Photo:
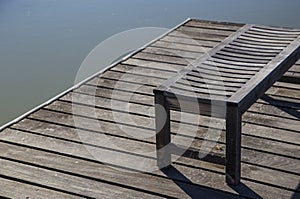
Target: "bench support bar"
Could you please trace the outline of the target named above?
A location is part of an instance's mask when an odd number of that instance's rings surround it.
[[[226,119],[226,158],[225,162],[226,166],[226,183],[230,185],[235,185],[239,184],[240,180],[241,172],[241,114],[238,108],[238,107],[231,106],[227,106]]]
[[[170,111],[169,106],[165,103],[167,103],[164,96],[162,92],[156,92],[155,95],[155,113],[156,135],[156,139],[157,159],[157,163],[159,168],[163,168],[169,166],[171,163],[171,155],[170,142],[171,138],[170,133]]]

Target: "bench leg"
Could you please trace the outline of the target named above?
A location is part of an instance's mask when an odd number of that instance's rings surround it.
[[[226,119],[226,183],[230,185],[238,185],[240,181],[241,171],[241,114],[239,111],[237,107],[228,106],[227,108]]]
[[[170,148],[168,144],[170,143],[170,111],[166,103],[165,98],[162,93],[157,92],[156,94],[155,92],[155,114],[156,134],[156,138],[157,160],[157,164],[159,168],[163,168],[169,166],[171,163],[171,155]]]

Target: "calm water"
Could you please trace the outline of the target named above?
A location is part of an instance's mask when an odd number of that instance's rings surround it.
[[[179,1],[171,0],[108,0],[104,1],[98,0],[45,0],[41,1],[35,0],[0,0],[0,89],[1,93],[0,102],[0,125],[5,123],[36,106],[73,85],[77,71],[81,63],[88,53],[99,43],[112,35],[129,29],[148,26],[170,28],[190,17],[205,19],[227,21],[294,27],[300,28],[300,0],[253,0],[249,1],[233,0],[183,0]]]

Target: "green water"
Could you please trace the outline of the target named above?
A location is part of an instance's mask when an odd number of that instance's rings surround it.
[[[77,71],[86,55],[99,43],[112,35],[129,29],[141,27],[158,27],[171,28],[189,17],[214,20],[251,23],[300,28],[300,0],[253,0],[249,1],[237,0],[184,0],[180,1],[170,0],[159,1],[155,0],[61,0],[0,0],[0,89],[1,93],[0,100],[0,125],[9,121],[73,85]]]

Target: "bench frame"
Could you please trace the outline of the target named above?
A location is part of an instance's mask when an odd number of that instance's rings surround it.
[[[240,183],[241,173],[241,146],[242,114],[247,111],[249,107],[253,104],[278,80],[279,80],[288,69],[295,64],[300,57],[300,35],[295,39],[275,57],[269,62],[265,66],[230,97],[227,99],[221,100],[226,107],[224,107],[225,113],[220,115],[210,112],[213,102],[218,103],[218,100],[197,98],[200,109],[205,111],[209,116],[224,118],[226,119],[226,156],[225,160],[226,172],[226,183],[232,185],[237,185]],[[171,158],[172,150],[169,144],[171,143],[170,128],[170,110],[178,110],[182,111],[193,112],[193,110],[181,110],[178,98],[179,95],[170,92],[169,88],[178,80],[195,68],[196,65],[206,60],[242,34],[254,25],[245,25],[206,54],[201,57],[185,69],[184,69],[161,85],[153,91],[155,95],[155,111],[156,135],[157,161],[159,168],[164,168],[171,164]],[[195,101],[195,98],[182,95],[179,100],[185,99],[187,103],[188,101]]]

